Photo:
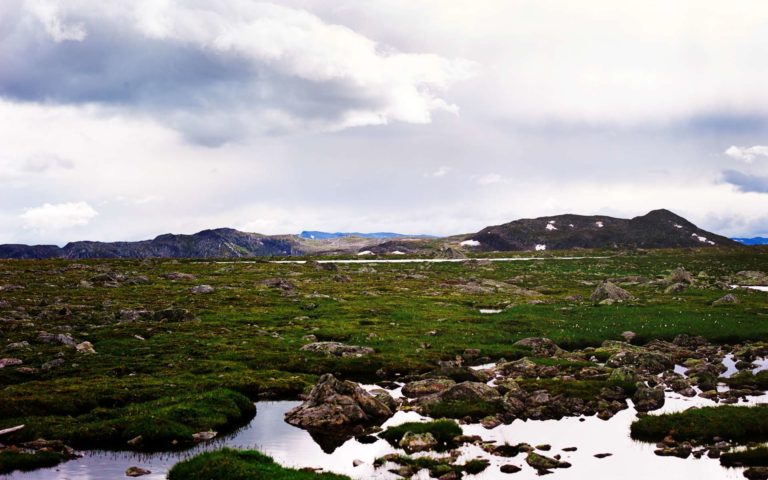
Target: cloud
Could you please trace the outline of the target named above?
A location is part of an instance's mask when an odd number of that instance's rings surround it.
[[[99,214],[87,202],[75,202],[71,203],[50,204],[46,203],[41,206],[28,209],[23,213],[19,217],[22,221],[25,228],[41,231],[51,231],[60,230],[73,227],[86,225]]]
[[[237,0],[224,3],[211,0],[158,2],[125,0],[105,3],[99,0],[74,0],[66,2],[12,0],[0,25],[0,95],[16,101],[95,105],[110,111],[146,114],[178,130],[194,142],[213,145],[254,135],[343,130],[352,127],[400,122],[420,124],[431,122],[435,111],[458,113],[458,107],[442,95],[455,83],[473,75],[473,63],[426,53],[405,53],[383,45],[344,26],[329,23],[304,10],[266,3]]]
[[[764,146],[758,145],[750,147],[740,147],[735,145],[728,148],[724,153],[730,157],[750,163],[758,156],[768,157],[768,146]]]
[[[453,168],[448,166],[443,165],[439,167],[434,171],[427,175],[428,176],[436,178],[444,177],[445,176],[453,170]]]
[[[24,161],[22,167],[22,171],[33,173],[42,173],[57,168],[66,169],[70,169],[74,168],[74,163],[73,161],[54,154],[37,154],[31,156]]]
[[[476,177],[476,182],[481,185],[489,185],[499,183],[504,180],[502,176],[498,174],[494,173],[491,173]]]
[[[735,186],[742,192],[762,193],[768,193],[768,176],[764,176],[751,174],[733,170],[727,170],[722,173],[724,183],[725,182]]]

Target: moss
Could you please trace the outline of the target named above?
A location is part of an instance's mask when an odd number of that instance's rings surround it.
[[[500,402],[470,401],[443,401],[426,406],[426,412],[429,416],[437,418],[452,418],[459,419],[469,417],[476,420],[499,413],[503,408]]]
[[[476,459],[470,460],[462,464],[456,464],[452,463],[455,459],[451,457],[431,457],[427,456],[417,457],[413,457],[401,455],[388,455],[388,456],[376,459],[373,464],[378,468],[387,462],[391,462],[401,466],[409,467],[414,473],[425,469],[429,471],[431,477],[437,478],[450,473],[454,473],[457,478],[462,478],[464,473],[473,475],[482,472],[489,466],[489,461],[482,459]]]
[[[33,453],[2,451],[0,454],[0,475],[7,474],[17,470],[22,471],[27,471],[42,468],[52,467],[62,462],[64,458],[62,454],[55,452],[46,452],[40,451]]]
[[[462,434],[462,430],[456,421],[445,419],[428,422],[411,422],[402,424],[394,427],[390,427],[385,431],[380,434],[380,436],[394,446],[398,446],[400,441],[406,433],[411,432],[416,434],[431,433],[438,443],[438,450],[443,450],[457,447],[454,438]]]
[[[762,390],[768,390],[768,371],[761,371],[755,374],[748,370],[739,372],[724,381],[732,388],[753,387]]]
[[[118,409],[97,408],[87,414],[73,417],[46,416],[24,417],[13,421],[26,424],[26,428],[13,435],[12,439],[24,441],[39,438],[55,438],[77,447],[126,447],[129,440],[141,435],[143,440],[135,447],[140,448],[171,448],[177,445],[191,444],[193,433],[205,430],[226,431],[244,423],[255,415],[255,408],[252,402],[238,392],[220,389],[205,393],[172,397],[143,403],[132,404]]]
[[[758,447],[740,451],[721,454],[720,461],[723,466],[733,467],[738,466],[768,466],[768,447]]]
[[[692,408],[683,412],[660,415],[650,415],[636,420],[631,426],[631,436],[635,439],[652,442],[660,441],[669,434],[679,441],[687,440],[710,441],[716,436],[738,442],[759,441],[768,441],[768,406],[743,407],[739,406],[721,406],[718,407]]]
[[[621,388],[626,394],[631,396],[635,392],[637,388],[635,383],[630,381],[610,380],[574,380],[564,381],[559,378],[551,378],[549,379],[521,379],[517,381],[520,387],[527,391],[546,390],[553,396],[560,395],[582,399],[586,401],[595,399],[600,396],[602,390],[606,388]]]
[[[333,480],[349,480],[349,477],[330,473],[317,473],[285,468],[276,463],[269,457],[257,451],[242,451],[230,449],[223,449],[218,451],[203,453],[177,464],[169,471],[168,480],[253,480],[257,479],[282,480],[308,480],[312,479]]]

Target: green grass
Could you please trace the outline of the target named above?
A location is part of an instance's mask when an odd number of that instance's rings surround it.
[[[281,467],[269,457],[257,451],[242,451],[230,449],[222,449],[217,451],[204,453],[176,464],[170,471],[168,475],[168,480],[255,480],[259,479],[270,480],[349,480],[349,477],[330,473],[314,473]]]
[[[64,458],[60,453],[54,452],[43,452],[29,453],[6,451],[0,451],[0,475],[8,474],[14,471],[28,471],[43,468],[52,467],[62,462]]]
[[[689,440],[710,441],[716,436],[737,442],[768,441],[768,406],[743,407],[739,406],[721,406],[718,407],[692,408],[683,412],[660,415],[650,415],[636,420],[631,426],[631,436],[635,439],[651,442],[659,441],[668,435],[680,441]]]
[[[568,349],[599,345],[606,339],[619,339],[623,330],[637,332],[637,343],[659,338],[669,340],[682,333],[703,335],[712,341],[729,343],[768,338],[768,305],[765,292],[736,291],[740,304],[714,309],[710,303],[726,293],[718,285],[740,270],[768,270],[768,247],[746,249],[655,250],[642,255],[631,252],[586,252],[612,258],[494,263],[486,267],[460,263],[372,265],[376,273],[360,272],[361,265],[338,265],[338,271],[316,269],[314,265],[274,264],[266,262],[221,264],[210,261],[164,260],[0,261],[0,285],[20,285],[25,288],[0,291],[3,334],[2,355],[21,359],[26,367],[38,368],[37,373],[24,373],[13,367],[0,369],[0,429],[21,419],[30,425],[29,430],[83,443],[123,442],[129,434],[139,434],[162,445],[193,430],[243,424],[250,416],[215,412],[202,423],[179,413],[192,398],[220,389],[235,391],[250,399],[296,399],[324,372],[359,381],[373,381],[381,371],[387,376],[420,374],[433,370],[440,360],[452,360],[469,348],[480,349],[482,357],[516,359],[527,353],[513,343],[528,336],[546,336]],[[568,300],[575,294],[587,299],[597,283],[606,278],[637,275],[652,279],[662,277],[681,264],[693,274],[706,273],[694,286],[676,295],[663,294],[664,286],[651,283],[627,286],[637,302],[596,307],[589,302]],[[376,353],[366,358],[336,358],[299,350],[308,334],[374,348]],[[80,289],[80,283],[107,271],[149,278],[149,283]],[[37,342],[38,332],[71,333],[75,340],[92,342],[98,354],[85,356],[66,346]],[[149,315],[132,322],[120,322],[122,309],[144,309],[154,312],[170,308],[189,310],[193,319],[168,321]],[[496,412],[497,406],[452,404],[439,407],[433,414],[439,417],[482,416]],[[482,293],[464,291],[462,285],[487,281],[513,286],[506,289],[491,287]],[[281,277],[297,287],[293,292],[268,287],[264,280]],[[528,304],[529,298],[514,292],[517,287],[542,292],[540,304]],[[205,295],[190,295],[189,288],[201,284],[213,285],[215,292]],[[192,273],[197,279],[169,281],[162,275],[174,272]],[[29,341],[31,349],[4,351],[7,343]],[[65,365],[48,371],[39,368],[46,362],[61,357]],[[158,410],[158,422],[141,422],[138,415]],[[505,308],[500,314],[482,315],[477,309],[489,306]],[[335,275],[349,276],[350,282],[333,281]],[[534,360],[544,365],[551,360]]]
[[[77,447],[96,447],[129,448],[127,442],[139,436],[143,439],[135,448],[166,449],[191,444],[193,433],[206,430],[225,431],[230,430],[253,417],[256,412],[252,402],[246,397],[236,392],[221,389],[199,394],[170,397],[143,403],[134,403],[117,409],[97,408],[86,414],[78,416],[33,416],[14,419],[11,423],[26,424],[25,428],[10,436],[11,440],[32,440],[38,438],[55,438]]]
[[[431,433],[438,443],[438,451],[455,447],[454,437],[458,436],[462,434],[462,430],[455,421],[447,419],[442,419],[429,422],[409,422],[394,427],[390,427],[379,435],[394,446],[398,446],[400,441],[406,433],[411,432],[416,434]]]
[[[740,451],[725,453],[720,456],[720,463],[724,466],[730,467],[741,466],[768,466],[768,447],[758,447]]]

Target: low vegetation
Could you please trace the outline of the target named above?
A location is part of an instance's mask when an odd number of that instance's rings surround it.
[[[349,480],[349,477],[330,473],[316,473],[282,467],[269,457],[257,451],[244,451],[229,449],[222,449],[217,451],[204,453],[179,463],[172,468],[168,475],[168,480],[252,480],[256,479],[283,480]]]
[[[737,442],[768,441],[768,406],[745,407],[741,406],[722,406],[718,407],[691,408],[683,412],[659,415],[650,415],[640,418],[631,425],[631,436],[635,439],[652,442],[660,441],[668,436],[680,441],[692,440],[703,441],[710,441],[718,437]]]
[[[380,437],[386,439],[391,445],[398,446],[402,438],[409,432],[416,434],[430,433],[437,442],[437,449],[442,450],[456,447],[454,438],[462,434],[462,429],[455,421],[447,419],[442,419],[429,422],[411,422],[388,428],[380,434]]]

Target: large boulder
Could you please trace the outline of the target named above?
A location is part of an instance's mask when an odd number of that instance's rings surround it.
[[[658,374],[674,367],[674,361],[667,355],[655,351],[635,350],[623,350],[614,354],[607,360],[605,365],[610,368],[627,367],[631,367],[642,373]]]
[[[354,382],[338,380],[331,374],[324,374],[319,380],[310,393],[306,401],[300,405],[288,411],[285,415],[286,422],[292,425],[307,429],[320,429],[339,430],[352,429],[359,426],[378,425],[393,415],[393,411],[383,402],[375,398]]]
[[[684,284],[691,285],[695,282],[693,276],[682,267],[678,267],[674,270],[673,270],[667,278],[667,282],[671,284]]]
[[[738,285],[753,286],[768,286],[768,274],[760,271],[741,271],[731,278],[731,283]]]
[[[315,342],[303,346],[300,350],[321,353],[331,356],[346,357],[361,357],[375,353],[374,349],[369,347],[351,345],[347,345],[339,342]]]
[[[605,281],[598,285],[590,297],[590,300],[594,303],[598,303],[608,301],[617,302],[633,300],[634,298],[629,292],[608,281]]]

